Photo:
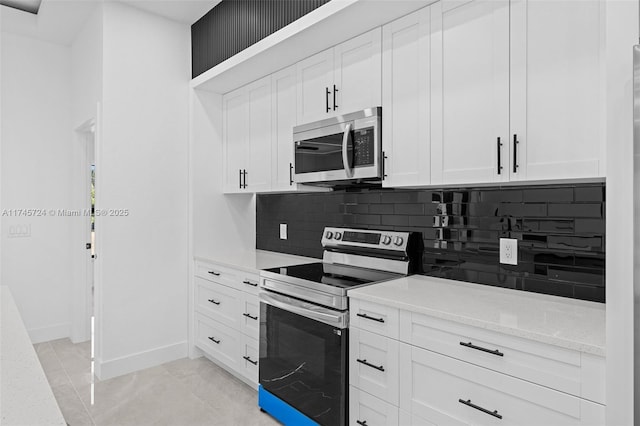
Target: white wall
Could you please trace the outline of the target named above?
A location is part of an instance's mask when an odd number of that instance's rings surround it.
[[[96,221],[99,286],[101,319],[98,328],[100,339],[97,356],[99,375],[105,378],[186,356],[187,352],[187,294],[188,113],[188,84],[190,77],[189,54],[189,27],[111,1],[104,5],[103,36],[103,109],[97,144],[97,209],[129,209],[128,217],[101,217]]]
[[[67,209],[70,198],[71,137],[70,100],[71,87],[70,48],[8,33],[2,33],[2,131],[1,159],[2,209]],[[70,223],[69,218],[48,216],[44,217],[3,217],[1,234],[2,252],[2,283],[10,287],[32,340],[36,342],[68,336],[70,319],[69,293],[71,280],[70,239]],[[31,227],[31,238],[7,238],[10,226],[27,225]]]
[[[75,129],[90,119],[95,118],[96,112],[96,105],[102,98],[102,55],[103,33],[102,22],[103,16],[102,7],[98,6],[91,15],[77,35],[71,46],[72,111],[72,128]]]

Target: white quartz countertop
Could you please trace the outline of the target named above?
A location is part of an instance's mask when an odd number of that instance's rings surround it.
[[[253,273],[260,270],[282,266],[288,266],[307,263],[319,262],[321,259],[298,256],[268,251],[258,250],[248,250],[246,251],[226,252],[214,255],[210,258],[206,257],[195,257],[195,260],[217,264],[247,271]]]
[[[373,302],[507,334],[605,357],[605,304],[584,301],[444,279],[415,275],[359,288],[348,292],[349,297]]]
[[[66,424],[23,323],[10,291],[7,286],[0,286],[0,388],[0,424],[8,426],[27,425],[66,425]]]

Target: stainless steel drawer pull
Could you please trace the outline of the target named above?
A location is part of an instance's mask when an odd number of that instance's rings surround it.
[[[217,344],[220,344],[221,340],[217,340],[213,337],[209,337],[207,338]]]
[[[500,419],[504,418],[499,414],[497,410],[491,411],[482,407],[479,406],[472,403],[471,400],[467,400],[459,399],[459,402],[470,407]]]
[[[243,283],[251,286],[256,287],[258,286],[258,283],[250,281],[251,280],[244,280]]]
[[[357,420],[356,419],[356,423],[362,426],[368,426],[366,420],[365,421]]]
[[[216,276],[220,276],[221,274],[218,272],[212,271],[208,271],[209,274]]]
[[[213,299],[208,299],[208,302],[213,303],[215,305],[219,305],[222,303],[219,301],[217,301]]]
[[[464,342],[460,342],[460,345],[473,349],[481,351],[492,354],[498,356],[504,356],[504,353],[503,353],[496,349],[497,350],[492,350],[478,346],[474,345],[470,342],[466,343]]]
[[[253,320],[257,320],[258,318],[257,316],[253,316],[248,313],[243,313],[243,317],[244,316]]]
[[[370,363],[365,359],[357,359],[356,361],[367,366],[383,372],[385,371],[384,367],[382,366],[377,366]]]
[[[243,356],[243,360],[244,359],[249,362],[253,364],[253,365],[257,365],[258,363],[258,362],[253,360],[249,357],[247,356]]]
[[[383,318],[380,318],[372,317],[366,314],[357,313],[356,315],[359,317],[360,317],[378,322],[383,323],[385,322]]]

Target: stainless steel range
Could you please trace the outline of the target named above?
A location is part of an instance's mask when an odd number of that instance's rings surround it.
[[[328,227],[323,231],[322,244],[324,250],[322,262],[268,269],[261,272],[260,287],[260,308],[261,312],[260,337],[259,404],[261,408],[286,425],[320,424],[325,425],[343,425],[347,423],[348,311],[347,290],[404,276],[410,273],[416,260],[413,254],[414,239],[408,232],[399,232]]]

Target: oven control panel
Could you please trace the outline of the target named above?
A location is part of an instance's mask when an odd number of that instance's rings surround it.
[[[329,247],[347,246],[358,247],[364,247],[385,250],[406,251],[409,236],[408,232],[381,231],[377,230],[370,230],[346,228],[325,227],[322,239],[322,247]]]

